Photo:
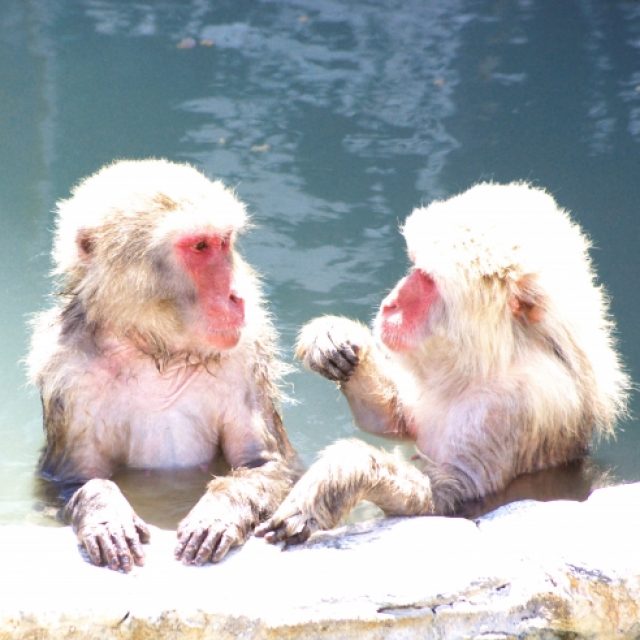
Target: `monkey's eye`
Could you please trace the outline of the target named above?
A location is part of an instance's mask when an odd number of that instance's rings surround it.
[[[200,252],[206,250],[209,246],[206,240],[202,239],[193,246],[195,250]]]

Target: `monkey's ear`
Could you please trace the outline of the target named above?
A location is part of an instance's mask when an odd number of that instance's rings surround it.
[[[515,286],[515,291],[511,295],[508,302],[510,308],[513,315],[516,319],[530,323],[536,323],[541,321],[544,316],[544,298],[538,286],[534,275],[530,274],[526,274],[516,281]]]
[[[76,243],[79,256],[82,261],[88,261],[91,259],[94,249],[94,239],[89,229],[82,228],[78,230],[76,237]]]

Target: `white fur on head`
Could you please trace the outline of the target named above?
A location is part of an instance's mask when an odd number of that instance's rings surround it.
[[[175,230],[188,233],[190,229],[200,232],[204,230],[238,232],[248,224],[248,216],[244,206],[222,182],[210,180],[190,165],[174,163],[163,159],[119,160],[101,169],[78,184],[73,190],[70,198],[59,203],[53,254],[56,274],[62,274],[75,268],[82,259],[77,243],[79,231],[97,229],[114,218],[124,223],[127,217],[139,218],[142,212],[154,217],[154,240],[161,242]]]
[[[596,285],[589,255],[590,240],[547,192],[523,182],[507,184],[481,183],[445,201],[437,201],[425,207],[414,210],[405,223],[403,231],[411,258],[416,266],[431,275],[437,281],[443,297],[451,299],[459,295],[474,296],[480,290],[479,281],[503,281],[517,296],[519,284],[525,275],[543,297],[542,302],[548,315],[567,326],[570,334],[587,340],[606,323],[607,309],[600,290]]]
[[[591,244],[579,228],[545,191],[522,182],[505,184],[481,183],[460,194],[445,201],[438,201],[413,211],[406,221],[402,230],[406,239],[409,253],[417,267],[433,275],[451,276],[464,270],[470,276],[505,276],[511,273],[515,275],[535,273],[544,278],[550,276],[557,278],[567,271],[585,271],[590,269],[587,251]]]
[[[446,306],[450,306],[448,333],[458,344],[457,359],[467,366],[484,362],[511,362],[515,349],[527,359],[537,352],[540,336],[557,345],[579,376],[592,377],[592,382],[584,382],[597,406],[594,410],[600,423],[610,427],[614,416],[624,408],[629,381],[623,371],[616,351],[607,298],[598,282],[589,257],[590,240],[546,191],[522,182],[503,184],[481,183],[445,201],[438,201],[412,212],[402,229],[412,262],[435,279]],[[520,323],[510,321],[509,296],[526,300],[534,292],[534,304],[540,308],[539,320],[523,326],[523,332],[506,331],[506,326],[517,327]]]

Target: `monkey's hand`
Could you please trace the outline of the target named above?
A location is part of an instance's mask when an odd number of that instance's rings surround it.
[[[362,499],[370,500],[390,515],[422,515],[434,512],[430,479],[407,462],[386,451],[379,450],[361,441],[355,440],[343,440],[329,446],[298,482],[271,518],[256,528],[255,534],[272,543],[283,541],[290,545],[305,542],[314,531],[333,528]]]
[[[314,531],[332,529],[365,496],[370,484],[374,484],[376,479],[373,469],[375,462],[371,456],[375,451],[368,445],[356,440],[346,440],[335,443],[324,450],[316,461],[295,485],[287,497],[271,517],[256,528],[255,535],[271,543],[284,542],[288,544],[297,544],[305,542]]]
[[[255,529],[255,536],[264,537],[267,542],[272,543],[284,542],[288,544],[302,544],[316,531],[330,529],[340,520],[344,510],[330,510],[327,503],[324,499],[323,490],[313,472],[313,468],[295,485],[293,490],[271,517]]]
[[[180,523],[177,530],[178,544],[175,550],[175,558],[185,563],[199,565],[220,561],[232,547],[238,546],[244,543],[254,525],[250,511],[231,504],[228,496],[222,493],[207,491]]]
[[[347,382],[354,372],[361,360],[372,343],[372,337],[369,329],[360,323],[343,317],[335,316],[322,316],[311,321],[303,327],[300,333],[296,347],[296,356],[302,361],[305,366],[330,380],[340,382]]]
[[[106,566],[113,570],[131,571],[134,565],[144,565],[144,554],[141,544],[149,541],[150,533],[146,524],[139,518],[115,484],[111,480],[92,479],[75,492],[66,507],[65,512],[71,523],[80,543],[86,551],[92,563],[99,566]]]

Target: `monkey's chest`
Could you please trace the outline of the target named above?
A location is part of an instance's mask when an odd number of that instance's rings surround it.
[[[464,432],[472,416],[463,411],[452,410],[446,398],[442,398],[436,395],[425,395],[412,405],[408,405],[408,413],[411,418],[410,422],[414,426],[416,446],[419,451],[434,463],[445,463],[450,461],[455,454],[460,444],[461,432]]]
[[[148,366],[144,363],[138,366],[116,367],[112,363],[108,366],[97,367],[92,374],[98,384],[94,387],[102,390],[84,404],[91,415],[96,442],[101,448],[112,447],[114,457],[127,466],[142,468],[160,468],[196,466],[210,462],[216,453],[219,418],[212,387],[212,376],[201,366],[178,366],[161,373],[153,366]]]

